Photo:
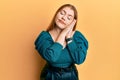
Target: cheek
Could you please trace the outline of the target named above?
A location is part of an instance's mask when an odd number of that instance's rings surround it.
[[[59,17],[57,14],[55,18],[55,23],[58,21]]]
[[[60,19],[61,17],[62,16],[58,13],[56,16],[57,19]]]
[[[72,23],[72,19],[71,21],[67,21],[67,25],[70,25]]]

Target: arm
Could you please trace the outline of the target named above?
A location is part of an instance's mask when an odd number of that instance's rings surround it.
[[[67,45],[70,55],[71,55],[74,62],[74,63],[79,64],[83,63],[85,60],[87,52],[88,47],[88,43],[84,36],[79,32],[78,31],[75,33],[75,37],[74,35],[72,42],[68,43],[68,45]]]
[[[57,42],[52,43],[52,41],[51,41],[49,36],[48,36],[47,32],[41,32],[41,33],[38,37],[35,42],[35,47],[36,49],[39,53],[46,61],[51,62],[51,63],[56,62],[56,61],[58,58],[62,50],[62,45]]]

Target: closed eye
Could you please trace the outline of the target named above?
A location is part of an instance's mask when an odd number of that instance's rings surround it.
[[[68,14],[68,18],[67,16],[68,20],[72,20],[73,18],[73,16],[69,15]]]
[[[67,17],[69,21],[70,20],[73,18],[70,16]]]
[[[60,14],[63,15],[66,13],[63,9],[61,12],[60,10]]]

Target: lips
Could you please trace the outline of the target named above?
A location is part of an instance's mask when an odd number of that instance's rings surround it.
[[[66,25],[62,20],[58,19],[58,21],[62,24]]]

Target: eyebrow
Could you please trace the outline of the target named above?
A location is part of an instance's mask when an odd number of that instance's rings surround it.
[[[66,13],[66,11],[64,10],[60,10],[63,11]]]
[[[66,12],[65,13],[67,12],[63,9],[62,11]],[[70,13],[69,16],[73,17]]]

